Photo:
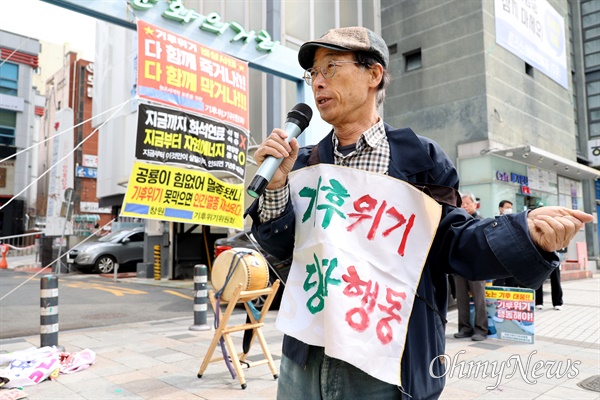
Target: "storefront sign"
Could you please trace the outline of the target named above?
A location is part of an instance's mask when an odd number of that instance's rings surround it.
[[[94,75],[94,65],[95,64],[91,63],[86,66],[87,73],[88,72],[86,80],[87,82],[87,97],[92,98],[93,96]]]
[[[80,210],[81,212],[92,213],[100,213],[109,214],[113,211],[111,207],[99,207],[99,203],[97,202],[86,202],[82,201],[81,203],[80,201]]]
[[[590,165],[593,166],[600,166],[600,139],[596,139],[594,140],[589,140],[588,143],[588,157],[591,163]]]
[[[496,171],[496,179],[505,182],[510,182],[510,176],[508,173],[500,171]]]
[[[271,52],[279,45],[279,41],[272,41],[270,34],[265,30],[261,30],[257,33],[253,30],[246,30],[243,26],[236,22],[223,22],[221,16],[216,12],[212,12],[205,16],[192,9],[187,9],[183,3],[183,0],[171,0],[166,10],[162,13],[162,17],[171,20],[178,22],[183,25],[188,24],[193,21],[200,21],[199,29],[217,35],[221,35],[228,30],[233,30],[235,35],[231,42],[236,42],[241,41],[245,44],[255,42],[257,51]],[[154,7],[160,0],[133,0],[129,2],[135,10],[148,10]]]
[[[501,181],[508,182],[517,183],[523,185],[528,186],[528,177],[526,176],[514,173],[509,173],[501,171],[496,171],[496,178]]]
[[[23,112],[24,110],[24,99],[20,97],[13,96],[4,94],[0,94],[0,109],[5,109],[7,110]]]
[[[204,43],[214,49],[250,63],[252,68],[300,83],[303,72],[297,61],[297,51],[281,45],[272,39],[270,34],[265,30],[254,31],[248,30],[238,23],[224,21],[216,11],[203,15],[184,6],[182,0],[135,0],[119,1],[89,0],[41,0],[46,2],[97,18],[126,28],[136,30],[136,20],[142,20],[200,43]],[[309,90],[304,90],[302,96],[313,97]],[[210,9],[210,5],[204,5]]]
[[[98,157],[97,155],[83,154],[82,157],[82,164],[84,167],[88,167],[97,168],[98,166]]]
[[[97,169],[95,168],[78,166],[76,168],[76,175],[77,177],[90,178],[96,179],[97,177]]]

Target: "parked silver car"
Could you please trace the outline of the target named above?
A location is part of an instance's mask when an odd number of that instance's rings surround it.
[[[112,273],[117,262],[120,266],[124,264],[143,261],[144,243],[144,227],[137,227],[135,228],[125,229],[113,232],[100,238],[96,241],[86,242],[70,250],[66,257],[68,263],[73,264],[81,271],[92,270],[99,273]]]

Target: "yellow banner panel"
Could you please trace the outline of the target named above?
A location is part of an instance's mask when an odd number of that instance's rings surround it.
[[[121,215],[133,217],[234,228],[243,229],[243,183],[237,184],[226,183],[206,172],[163,165],[157,165],[147,164],[136,161],[131,174],[122,208]]]
[[[529,292],[514,291],[498,290],[491,290],[486,288],[486,297],[490,299],[506,300],[521,301],[534,301],[534,293],[532,290]]]

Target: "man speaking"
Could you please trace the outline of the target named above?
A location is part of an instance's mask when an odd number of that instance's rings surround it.
[[[252,231],[262,247],[280,259],[294,258],[276,326],[285,332],[278,389],[278,399],[438,399],[444,387],[444,365],[433,359],[445,353],[447,274],[457,274],[473,281],[513,276],[526,286],[537,289],[559,264],[555,250],[565,247],[584,223],[593,219],[584,212],[558,207],[548,207],[476,221],[460,207],[459,180],[454,165],[436,143],[405,128],[397,129],[383,122],[378,112],[390,79],[388,47],[381,37],[362,26],[332,29],[319,39],[302,44],[298,57],[322,119],[334,127],[317,145],[300,148],[296,139],[288,140],[284,129],[274,129],[253,155],[260,165],[267,157],[282,159],[264,192],[248,211],[253,220]]]

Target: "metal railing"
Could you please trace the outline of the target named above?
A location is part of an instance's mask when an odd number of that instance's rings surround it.
[[[43,232],[39,231],[28,233],[18,235],[0,237],[0,244],[6,244],[10,247],[7,256],[14,257],[34,254],[39,255],[39,250],[41,238]]]

